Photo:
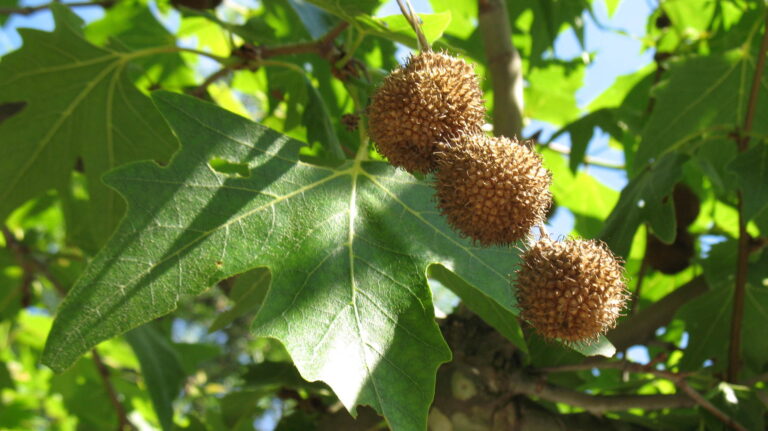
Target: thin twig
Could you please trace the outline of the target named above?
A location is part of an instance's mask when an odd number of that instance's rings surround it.
[[[129,424],[125,410],[122,404],[119,400],[115,389],[110,380],[110,373],[109,368],[105,365],[96,348],[91,350],[92,358],[102,380],[110,401],[114,408],[118,418],[117,431],[124,431]]]
[[[21,307],[25,308],[31,305],[31,285],[35,277],[35,266],[24,258],[29,252],[25,245],[16,239],[12,232],[8,228],[4,226],[2,232],[7,246],[13,254],[19,266],[22,270],[22,276],[20,289],[21,293]]]
[[[13,14],[20,15],[30,15],[36,12],[49,9],[54,3],[59,3],[58,1],[36,6],[16,8],[0,8],[0,15],[9,15]],[[80,7],[95,6],[108,7],[112,6],[117,2],[114,0],[104,0],[106,1],[82,2],[64,3],[65,6],[70,7]]]
[[[738,255],[730,332],[729,357],[727,376],[729,381],[737,382],[741,364],[741,330],[743,318],[746,284],[748,268],[748,261],[750,250],[750,239],[746,228],[747,220],[744,214],[744,202],[743,193],[739,190],[737,195],[738,199],[739,226]],[[754,118],[765,62],[766,53],[768,49],[768,14],[766,14],[764,29],[746,112],[743,129],[735,134],[736,142],[739,152],[745,152],[748,148],[749,136]]]
[[[68,292],[55,276],[51,272],[47,264],[36,258],[28,247],[17,239],[15,235],[4,225],[1,230],[7,246],[14,254],[26,275],[27,271],[32,277],[36,273],[41,273],[61,296],[65,296]],[[103,362],[95,348],[92,351],[92,357],[102,379],[106,390],[113,405],[118,419],[118,431],[124,430],[129,423],[124,408],[118,399],[116,391],[109,378],[109,369]]]
[[[625,165],[621,164],[617,164],[589,156],[585,156],[583,162],[584,164],[589,165],[601,167],[610,169],[623,170],[625,169]],[[567,147],[553,142],[551,142],[545,146],[558,153],[570,156],[572,151]]]
[[[409,1],[405,0],[408,4],[404,4],[402,0],[397,0],[398,5],[403,15],[410,24],[416,35],[420,51],[430,51],[431,47],[426,38],[421,28],[418,17],[415,13]]]
[[[614,369],[637,373],[645,373],[674,382],[676,386],[694,402],[711,413],[718,419],[731,428],[738,431],[746,431],[746,429],[732,418],[719,409],[707,400],[687,383],[684,379],[694,373],[675,372],[664,370],[658,370],[651,364],[641,364],[624,360],[625,361],[619,361],[591,360],[583,363],[542,368],[535,370],[540,372],[549,373],[577,371],[590,370],[594,368],[601,369]]]
[[[2,226],[2,233],[8,247],[14,254],[26,277],[28,275],[33,277],[36,272],[42,274],[51,284],[58,293],[65,297],[67,291],[61,283],[53,276],[45,263],[37,259],[31,252],[27,246],[17,239],[13,233],[5,226]]]
[[[190,92],[191,95],[199,98],[203,98],[209,86],[216,81],[229,74],[232,69],[232,66],[224,66],[212,74],[207,77],[202,83]]]
[[[688,383],[681,379],[680,381],[676,382],[676,386],[693,400],[700,406],[708,411],[718,419],[731,428],[738,431],[746,431],[748,430],[732,418],[719,409],[691,387]]]

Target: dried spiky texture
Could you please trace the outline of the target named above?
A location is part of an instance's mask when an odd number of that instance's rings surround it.
[[[542,167],[540,156],[529,148],[505,137],[494,137],[478,134],[469,136],[455,137],[439,145],[435,156],[438,166],[436,189],[439,208],[452,226],[464,235],[483,245],[499,245],[510,244],[528,236],[531,227],[542,222],[551,203],[551,194],[549,190],[551,179],[549,171]]]
[[[412,173],[416,172],[425,173],[431,172],[436,168],[433,157],[435,145],[441,140],[451,135],[469,133],[479,133],[484,122],[485,110],[482,94],[472,67],[462,60],[442,53],[424,52],[410,58],[405,65],[393,71],[374,94],[368,110],[370,135],[381,154],[387,157],[392,165],[401,167]]]
[[[614,326],[628,297],[626,290],[622,265],[602,241],[571,239],[559,243],[544,237],[522,255],[522,261],[517,272],[516,295],[522,318],[531,323],[538,333],[547,338],[554,338],[573,343],[590,342]]]

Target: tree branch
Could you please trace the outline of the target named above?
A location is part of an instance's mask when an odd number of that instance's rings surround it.
[[[625,170],[625,165],[621,164],[618,164],[603,160],[589,156],[584,156],[583,163],[586,165],[596,166],[611,169],[621,170]],[[571,150],[567,147],[561,144],[550,142],[548,144],[542,145],[547,148],[558,153],[569,156],[571,155]]]
[[[747,429],[735,421],[707,400],[700,394],[691,387],[684,380],[680,379],[680,381],[676,382],[676,386],[682,391],[686,393],[690,398],[703,408],[707,410],[718,419],[731,428],[738,431],[747,431]]]
[[[592,358],[586,358],[583,363],[540,368],[535,371],[539,372],[550,373],[590,370],[594,368],[599,369],[614,369],[627,372],[651,374],[657,377],[676,382],[693,373],[684,372],[677,373],[665,370],[659,370],[654,367],[654,364],[641,364],[625,360],[609,360]]]
[[[648,410],[656,410],[670,408],[686,408],[691,407],[695,404],[688,396],[676,394],[672,395],[592,395],[566,388],[555,386],[537,378],[532,377],[521,372],[510,375],[510,391],[515,393],[538,397],[547,401],[565,403],[577,407],[583,408],[589,412],[598,415],[611,411],[622,411],[637,408]]]
[[[739,189],[738,196],[739,230],[738,251],[733,308],[731,321],[729,349],[729,358],[727,376],[729,381],[737,382],[741,364],[741,328],[743,319],[745,295],[748,266],[748,259],[750,252],[750,238],[747,232],[746,225],[748,221],[744,214],[744,200],[743,193]],[[768,14],[766,14],[762,38],[744,122],[743,129],[736,134],[736,141],[740,154],[748,149],[749,137],[753,122],[765,63],[766,51],[768,51]]]
[[[119,400],[115,389],[110,380],[110,372],[108,367],[104,363],[95,347],[91,352],[92,358],[102,380],[110,401],[114,408],[118,418],[117,431],[124,431],[129,424],[125,410],[122,404]]]
[[[654,336],[656,329],[667,324],[672,319],[679,308],[686,303],[707,291],[706,281],[703,276],[698,276],[687,283],[653,304],[641,310],[632,316],[622,321],[620,325],[608,333],[607,337],[619,351],[637,344],[644,344]]]
[[[511,29],[505,0],[478,0],[478,26],[482,35],[488,68],[494,96],[494,132],[496,136],[520,137],[522,132],[524,103],[523,96],[522,62],[518,52],[512,43]]]
[[[589,370],[593,368],[604,369],[617,369],[623,371],[652,374],[657,377],[672,381],[674,384],[694,402],[711,413],[725,424],[735,430],[740,431],[747,431],[743,426],[715,406],[694,389],[684,379],[693,373],[677,373],[665,370],[659,370],[654,368],[653,364],[642,364],[626,361],[586,360],[583,363],[543,368],[536,370],[545,373],[576,371]]]
[[[13,8],[0,8],[0,15],[6,15],[16,14],[19,15],[30,15],[36,12],[49,9],[53,3],[50,3],[41,5],[29,7]],[[116,2],[116,0],[104,0],[106,1],[81,2],[65,3],[64,5],[68,7],[75,7],[98,6],[105,7],[105,8],[113,6]]]

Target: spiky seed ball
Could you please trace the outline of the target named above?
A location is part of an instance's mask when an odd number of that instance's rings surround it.
[[[622,265],[602,241],[571,239],[559,242],[544,237],[523,254],[521,263],[517,271],[516,296],[521,312],[521,317],[531,323],[538,333],[547,338],[556,338],[568,342],[590,342],[614,326],[627,299]]]
[[[485,110],[482,93],[472,66],[462,60],[443,53],[424,52],[409,58],[406,64],[390,73],[376,92],[368,109],[370,135],[381,154],[387,157],[392,165],[401,167],[410,172],[428,173],[435,169],[433,154],[436,143],[450,135],[469,133],[479,133],[484,122]]]
[[[504,137],[493,137],[477,134],[452,138],[438,145],[438,150],[435,155],[438,168],[436,185],[438,205],[450,224],[462,234],[483,245],[502,245],[512,243],[526,237],[533,226],[542,222],[551,203],[551,195],[549,188],[551,180],[549,171],[542,167],[540,156],[526,146]]]

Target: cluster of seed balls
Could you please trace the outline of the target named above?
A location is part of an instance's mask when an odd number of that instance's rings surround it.
[[[543,223],[552,200],[550,191],[551,173],[542,166],[541,157],[522,142],[504,137],[490,137],[482,132],[486,112],[481,90],[472,66],[462,60],[443,53],[425,51],[412,57],[388,76],[373,96],[368,111],[370,135],[380,153],[394,165],[413,173],[436,173],[435,187],[438,206],[450,225],[464,236],[484,246],[512,244],[529,237],[531,228]],[[606,246],[599,241],[571,239],[557,243],[544,236],[523,253],[516,279],[516,293],[522,316],[544,337],[560,339],[567,342],[590,342],[613,326],[626,300],[622,266]]]

